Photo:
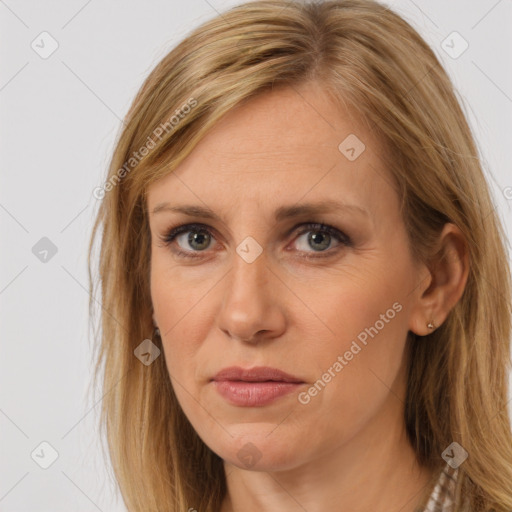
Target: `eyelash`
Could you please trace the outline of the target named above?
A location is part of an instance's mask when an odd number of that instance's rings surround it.
[[[296,236],[300,236],[310,231],[316,231],[329,234],[342,244],[348,247],[352,247],[353,243],[349,237],[339,230],[329,225],[311,222],[298,225],[293,230],[303,228]],[[170,246],[178,235],[191,231],[202,232],[206,232],[213,237],[211,230],[205,224],[192,223],[169,228],[167,232],[160,238],[165,246]],[[173,249],[173,251],[178,257],[193,258],[198,258],[202,257],[200,253],[206,251],[186,251],[179,249]],[[303,256],[307,259],[318,258],[332,256],[332,251],[326,250],[330,253],[324,256],[320,252],[318,256]]]

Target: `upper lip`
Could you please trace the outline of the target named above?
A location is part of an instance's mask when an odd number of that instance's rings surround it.
[[[218,381],[226,380],[235,381],[258,382],[271,381],[301,383],[304,381],[285,372],[275,368],[267,367],[255,367],[248,369],[235,366],[225,368],[216,374],[211,380]]]

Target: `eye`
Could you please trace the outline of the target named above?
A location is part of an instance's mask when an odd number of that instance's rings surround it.
[[[211,229],[207,226],[202,224],[186,224],[169,229],[166,234],[160,237],[165,246],[172,246],[175,241],[179,249],[172,249],[175,254],[180,257],[195,258],[202,257],[201,252],[206,252],[214,239]],[[306,223],[295,227],[292,232],[298,228],[302,228],[298,234],[297,241],[304,235],[308,234],[307,238],[300,244],[302,247],[298,252],[309,253],[305,258],[314,257],[323,257],[323,254],[316,256],[310,253],[322,253],[328,252],[327,257],[337,250],[328,247],[332,244],[332,239],[338,242],[338,246],[353,246],[351,239],[338,229],[328,225],[317,223]],[[313,251],[307,250],[313,248]]]
[[[338,243],[337,248],[341,245],[352,246],[352,242],[350,238],[338,229],[328,225],[317,223],[308,223],[303,225],[297,240],[302,236],[308,234],[302,247],[305,249],[299,249],[300,252],[311,253],[306,249],[313,248],[315,253],[316,252],[324,253],[332,243],[333,238]],[[337,253],[336,248],[328,251],[330,253],[325,256],[331,255],[333,251]],[[322,257],[325,255],[321,254],[317,256],[312,257]],[[305,257],[311,257],[309,254]]]
[[[176,239],[179,248],[174,250],[175,254],[179,256],[190,257],[198,257],[201,255],[192,254],[192,252],[202,252],[208,248],[213,237],[208,227],[201,224],[186,224],[170,229],[161,239],[166,246],[171,246]],[[190,252],[190,246],[194,250]]]

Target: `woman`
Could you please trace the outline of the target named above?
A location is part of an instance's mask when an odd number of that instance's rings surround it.
[[[243,4],[200,26],[156,66],[134,100],[113,156],[91,242],[101,225],[100,277],[103,308],[101,342],[96,375],[104,368],[103,420],[115,473],[129,511],[282,511],[303,510],[398,511],[433,510],[510,511],[512,507],[512,439],[507,408],[507,386],[510,363],[510,277],[502,230],[491,199],[472,136],[449,79],[431,50],[410,25],[386,7],[368,0],[304,3],[273,0]]]

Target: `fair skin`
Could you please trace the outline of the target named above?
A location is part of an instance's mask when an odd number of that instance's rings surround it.
[[[382,162],[382,149],[367,128],[330,101],[318,84],[278,88],[257,97],[221,120],[174,172],[149,187],[147,201],[152,239],[151,268],[151,294],[155,321],[160,329],[167,367],[181,407],[202,440],[225,461],[228,490],[221,512],[280,512],[340,510],[355,512],[412,512],[433,475],[419,465],[405,434],[403,415],[406,386],[405,349],[408,330],[423,336],[430,332],[426,325],[432,318],[439,327],[462,294],[469,269],[461,232],[452,224],[445,226],[440,239],[449,255],[432,271],[412,258],[392,179]],[[215,389],[210,377],[227,366],[270,366],[300,377],[302,397],[351,346],[361,332],[375,325],[389,309],[393,311],[372,338],[352,357],[308,403],[300,402],[295,392],[262,407],[239,407],[227,402]],[[274,211],[280,207],[329,201],[356,205],[367,213],[349,209],[275,220]],[[208,207],[219,216],[219,220],[154,209],[163,203]],[[353,162],[346,158],[337,147],[350,134],[355,134],[367,147]],[[263,252],[250,264],[235,251],[248,235],[257,241]],[[195,222],[206,226],[210,234],[191,228],[167,246],[160,240],[170,228]],[[349,246],[318,228],[297,228],[307,221],[332,226],[352,239]],[[248,444],[256,456],[250,468],[237,455]],[[197,255],[196,259],[176,255],[177,248]],[[188,234],[204,237],[187,241]]]

